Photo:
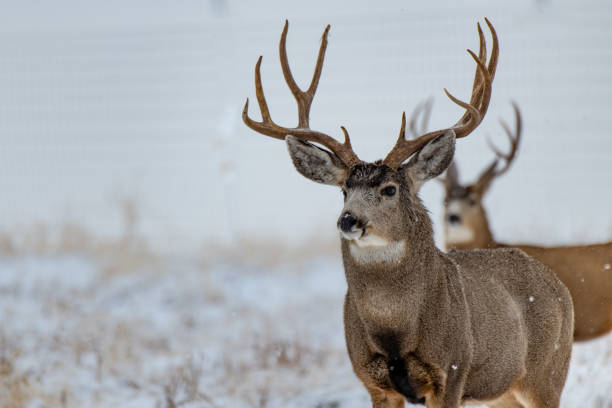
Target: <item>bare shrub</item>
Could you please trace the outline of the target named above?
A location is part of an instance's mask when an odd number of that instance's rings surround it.
[[[200,390],[200,381],[204,372],[203,367],[202,360],[192,356],[179,366],[169,375],[168,380],[163,386],[165,403],[167,408],[175,408],[191,402],[205,402],[214,407],[213,401],[210,397]]]
[[[5,408],[23,408],[34,396],[34,392],[27,375],[18,372],[16,368],[16,362],[20,354],[19,348],[12,344],[2,332],[0,332],[0,407]]]

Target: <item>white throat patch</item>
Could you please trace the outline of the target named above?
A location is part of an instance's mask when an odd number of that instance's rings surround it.
[[[353,243],[362,248],[371,247],[383,247],[389,245],[389,241],[384,238],[374,234],[368,234],[363,237],[352,241]]]
[[[461,225],[446,225],[446,239],[447,243],[452,244],[459,244],[471,242],[474,238],[474,232],[468,227]]]
[[[474,233],[471,228],[467,227],[461,223],[453,223],[445,222],[445,232],[447,244],[461,244],[471,242],[474,238]],[[464,204],[456,200],[452,200],[448,203],[446,214],[453,214],[462,215],[464,212]]]
[[[384,263],[398,263],[403,257],[405,253],[405,241],[394,241],[390,242],[383,238],[375,235],[369,235],[360,239],[349,242],[349,250],[351,255],[356,262],[361,264]]]

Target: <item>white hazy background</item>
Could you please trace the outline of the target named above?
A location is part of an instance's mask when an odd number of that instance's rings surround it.
[[[251,132],[239,117],[246,97],[251,97],[251,116],[260,118],[254,94],[253,69],[258,56],[263,55],[262,71],[264,87],[273,117],[279,124],[296,125],[296,106],[284,82],[278,61],[278,42],[285,18],[289,19],[288,52],[294,75],[302,87],[309,83],[324,26],[332,24],[324,69],[311,114],[311,126],[340,137],[339,125],[348,127],[356,152],[365,160],[381,159],[395,142],[402,110],[410,111],[426,97],[435,97],[431,127],[448,127],[463,113],[443,95],[444,87],[460,98],[468,98],[475,67],[465,48],[478,49],[476,22],[489,17],[500,36],[501,52],[489,114],[477,132],[458,143],[457,155],[463,180],[471,180],[493,157],[485,142],[487,135],[504,148],[506,140],[497,121],[500,116],[512,122],[511,100],[518,101],[524,116],[524,140],[512,171],[495,183],[486,202],[497,239],[552,244],[602,241],[611,239],[612,75],[612,3],[603,1],[533,0],[506,2],[311,1],[305,2],[271,1],[243,2],[222,0],[170,2],[145,0],[100,2],[68,0],[48,2],[28,1],[0,1],[0,189],[3,193],[0,228],[8,231],[40,222],[52,228],[68,222],[83,225],[100,235],[119,236],[122,224],[118,202],[126,198],[134,200],[140,213],[139,232],[159,250],[178,251],[194,250],[211,241],[231,244],[240,238],[281,239],[299,243],[314,238],[333,238],[342,200],[339,190],[307,181],[294,170],[282,142]],[[441,240],[441,186],[430,182],[421,192],[436,226],[436,239]]]

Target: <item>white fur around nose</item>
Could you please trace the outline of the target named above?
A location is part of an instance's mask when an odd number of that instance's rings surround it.
[[[471,242],[474,238],[474,231],[469,227],[464,225],[462,222],[457,224],[452,224],[447,221],[445,224],[446,240],[448,244],[461,244]],[[450,201],[447,207],[447,214],[456,214],[463,218],[463,206],[460,202],[454,201]]]
[[[470,242],[474,239],[474,232],[468,227],[461,225],[446,225],[446,241],[450,244],[460,244]]]
[[[363,248],[368,247],[383,247],[389,245],[389,241],[384,238],[374,234],[368,234],[363,237],[354,241],[356,245]]]
[[[394,241],[390,242],[380,237],[374,235],[370,235],[355,241],[351,241],[349,245],[349,250],[351,255],[356,262],[362,264],[385,263],[398,263],[403,257],[405,253],[405,241]],[[369,241],[359,243],[368,237]]]

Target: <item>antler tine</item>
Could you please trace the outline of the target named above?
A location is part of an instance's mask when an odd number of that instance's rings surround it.
[[[285,80],[293,95],[298,105],[298,126],[294,128],[283,127],[276,124],[271,117],[263,90],[260,69],[262,57],[260,56],[255,67],[255,84],[257,100],[261,111],[262,121],[258,122],[248,116],[249,99],[247,98],[242,114],[242,119],[247,126],[259,133],[278,139],[284,140],[286,136],[290,134],[302,140],[317,143],[329,149],[346,165],[350,167],[361,162],[352,149],[348,132],[342,127],[345,138],[344,144],[323,133],[309,128],[309,117],[310,109],[321,75],[327,43],[327,38],[330,26],[326,27],[323,34],[315,68],[309,88],[305,91],[301,90],[294,79],[289,66],[286,49],[286,40],[288,29],[288,21],[286,20],[279,45],[280,62]]]
[[[488,87],[483,86],[484,89],[488,88],[491,92],[491,84],[495,76],[499,54],[499,43],[497,35],[495,30],[493,26],[487,18],[484,19],[491,33],[493,41],[492,47],[491,54],[487,68],[488,74],[490,78],[490,82]],[[480,101],[479,110],[483,118],[487,111],[490,101],[490,92],[486,98],[484,91]]]
[[[495,177],[499,176],[506,172],[509,168],[514,159],[515,159],[522,132],[522,121],[520,111],[516,103],[512,102],[515,115],[515,132],[513,134],[506,122],[500,119],[500,123],[504,130],[511,144],[511,148],[509,153],[505,154],[495,147],[492,142],[488,140],[489,145],[499,159],[504,160],[505,164],[501,169],[495,171]]]
[[[421,102],[416,106],[411,115],[409,123],[409,127],[410,133],[412,137],[416,137],[419,133],[417,129],[417,122],[421,112],[423,108],[423,103]]]
[[[467,136],[479,125],[487,111],[490,100],[492,88],[492,82],[494,78],[499,52],[498,39],[492,24],[485,18],[487,24],[491,32],[493,41],[491,56],[488,65],[485,65],[486,57],[486,46],[482,29],[477,24],[480,45],[478,57],[470,49],[468,52],[477,65],[470,103],[462,102],[444,89],[445,93],[453,102],[467,110],[453,127],[427,133],[414,140],[409,141],[400,135],[394,147],[383,161],[386,165],[392,168],[397,168],[403,161],[430,141],[450,130],[454,131],[456,138],[461,138]]]
[[[477,27],[479,38],[479,50],[478,59],[484,63],[486,62],[487,58],[486,42],[484,34],[481,27],[480,23],[477,23]],[[470,104],[474,104],[480,96],[482,90],[477,88],[482,81],[480,72],[477,70],[474,76],[474,80],[472,90],[472,95],[470,100]]]
[[[420,134],[424,134],[427,130],[433,102],[433,98],[428,98],[417,105],[413,111],[410,118],[409,125],[410,133],[412,137],[416,137]],[[421,116],[420,130],[417,124],[419,119]]]
[[[261,66],[262,56],[260,56],[255,67],[255,81],[256,95],[262,118],[262,122],[258,122],[252,119],[248,116],[249,99],[247,98],[242,114],[242,118],[246,125],[252,129],[268,136],[283,140],[286,134],[283,128],[277,125],[272,121],[265,96],[263,90],[261,79],[260,66]]]
[[[312,101],[316,91],[322,70],[326,48],[328,43],[327,39],[328,33],[331,25],[327,25],[322,36],[321,44],[318,55],[312,79],[309,87],[306,91],[302,91],[297,84],[293,76],[288,62],[288,58],[286,48],[286,41],[288,30],[288,20],[286,20],[279,45],[279,51],[280,61],[284,77],[288,85],[298,104],[299,120],[298,127],[309,127],[309,114]]]
[[[515,113],[516,127],[513,135],[508,125],[502,120],[499,120],[504,130],[510,141],[511,147],[510,152],[506,154],[502,153],[488,138],[487,140],[488,144],[495,153],[496,157],[486,169],[482,172],[474,186],[476,191],[483,193],[486,191],[492,181],[506,172],[515,158],[522,133],[522,122],[520,112],[518,106],[515,102],[512,102],[513,108]],[[498,166],[501,159],[505,162],[502,168],[498,169]]]
[[[484,93],[485,85],[481,79],[480,71],[477,71],[475,75],[471,99],[470,104],[478,107],[481,112],[481,115],[484,116],[488,108],[490,97],[485,97]],[[491,32],[493,40],[493,45],[490,59],[487,68],[492,83],[496,70],[499,52],[499,48],[497,35],[495,29],[487,18],[484,19]],[[487,52],[486,51],[486,41],[479,23],[477,25],[480,43],[478,59],[484,64],[486,61]],[[464,123],[468,120],[469,112],[466,112],[458,123]]]

